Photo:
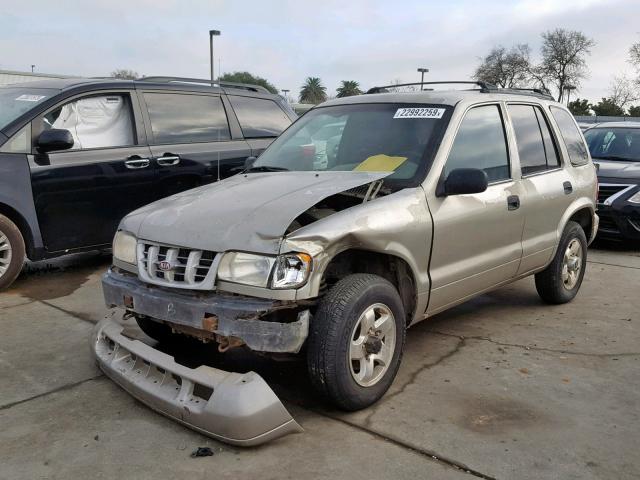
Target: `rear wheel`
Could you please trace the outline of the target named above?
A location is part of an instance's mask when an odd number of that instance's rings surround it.
[[[550,265],[544,270],[535,275],[535,282],[538,293],[545,302],[553,304],[560,304],[569,302],[575,297],[581,285],[585,273],[587,254],[587,243],[585,234],[582,228],[578,223],[570,221],[565,228],[555,255]]]
[[[0,290],[6,288],[13,283],[19,274],[24,263],[25,255],[25,244],[21,232],[15,224],[5,216],[0,215]]]
[[[312,322],[307,351],[308,368],[312,384],[327,399],[340,408],[351,411],[368,407],[382,397],[394,380],[400,364],[405,337],[405,316],[402,301],[395,287],[388,281],[378,276],[369,274],[355,274],[347,277],[336,284],[321,301]]]

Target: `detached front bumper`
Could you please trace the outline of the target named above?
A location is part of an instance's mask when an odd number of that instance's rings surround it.
[[[137,340],[133,340],[123,335],[123,327],[111,319],[105,319],[96,326],[91,341],[91,347],[101,370],[133,396],[155,410],[213,438],[235,445],[244,446],[257,445],[291,433],[303,431],[262,378],[254,372],[243,374],[228,372],[206,366],[191,369],[179,364],[171,357]]]

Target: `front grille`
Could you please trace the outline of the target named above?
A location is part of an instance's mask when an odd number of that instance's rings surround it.
[[[604,204],[606,200],[615,195],[627,189],[633,185],[626,184],[600,184],[598,190],[598,204]]]
[[[160,285],[183,288],[201,289],[206,288],[213,288],[213,278],[215,274],[216,252],[178,247],[146,242],[138,242],[138,258],[140,274],[142,278],[148,282]]]

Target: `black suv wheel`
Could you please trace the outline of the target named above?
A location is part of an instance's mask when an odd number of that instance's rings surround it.
[[[0,215],[0,290],[9,286],[18,276],[22,268],[25,257],[25,247],[24,240],[20,231],[16,225],[5,216]]]

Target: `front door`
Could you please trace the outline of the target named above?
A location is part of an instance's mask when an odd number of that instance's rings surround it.
[[[30,161],[34,201],[45,248],[52,252],[109,244],[122,217],[131,211],[150,202],[155,172],[149,149],[144,143],[144,133],[139,137],[139,112],[129,92],[120,91],[81,96],[55,107],[33,121],[34,138],[44,129],[57,128],[69,130],[74,138],[74,146],[68,150],[32,155]]]
[[[429,195],[428,202],[434,222],[433,242],[430,265],[431,289],[428,313],[433,314],[515,276],[522,254],[521,240],[524,218],[522,211],[519,206],[523,193],[519,180],[512,177],[502,111],[499,104],[489,104],[471,108],[465,115],[460,125],[440,179],[445,180],[448,173],[457,168],[471,168],[482,169],[488,174],[489,188],[483,193],[446,196]]]

